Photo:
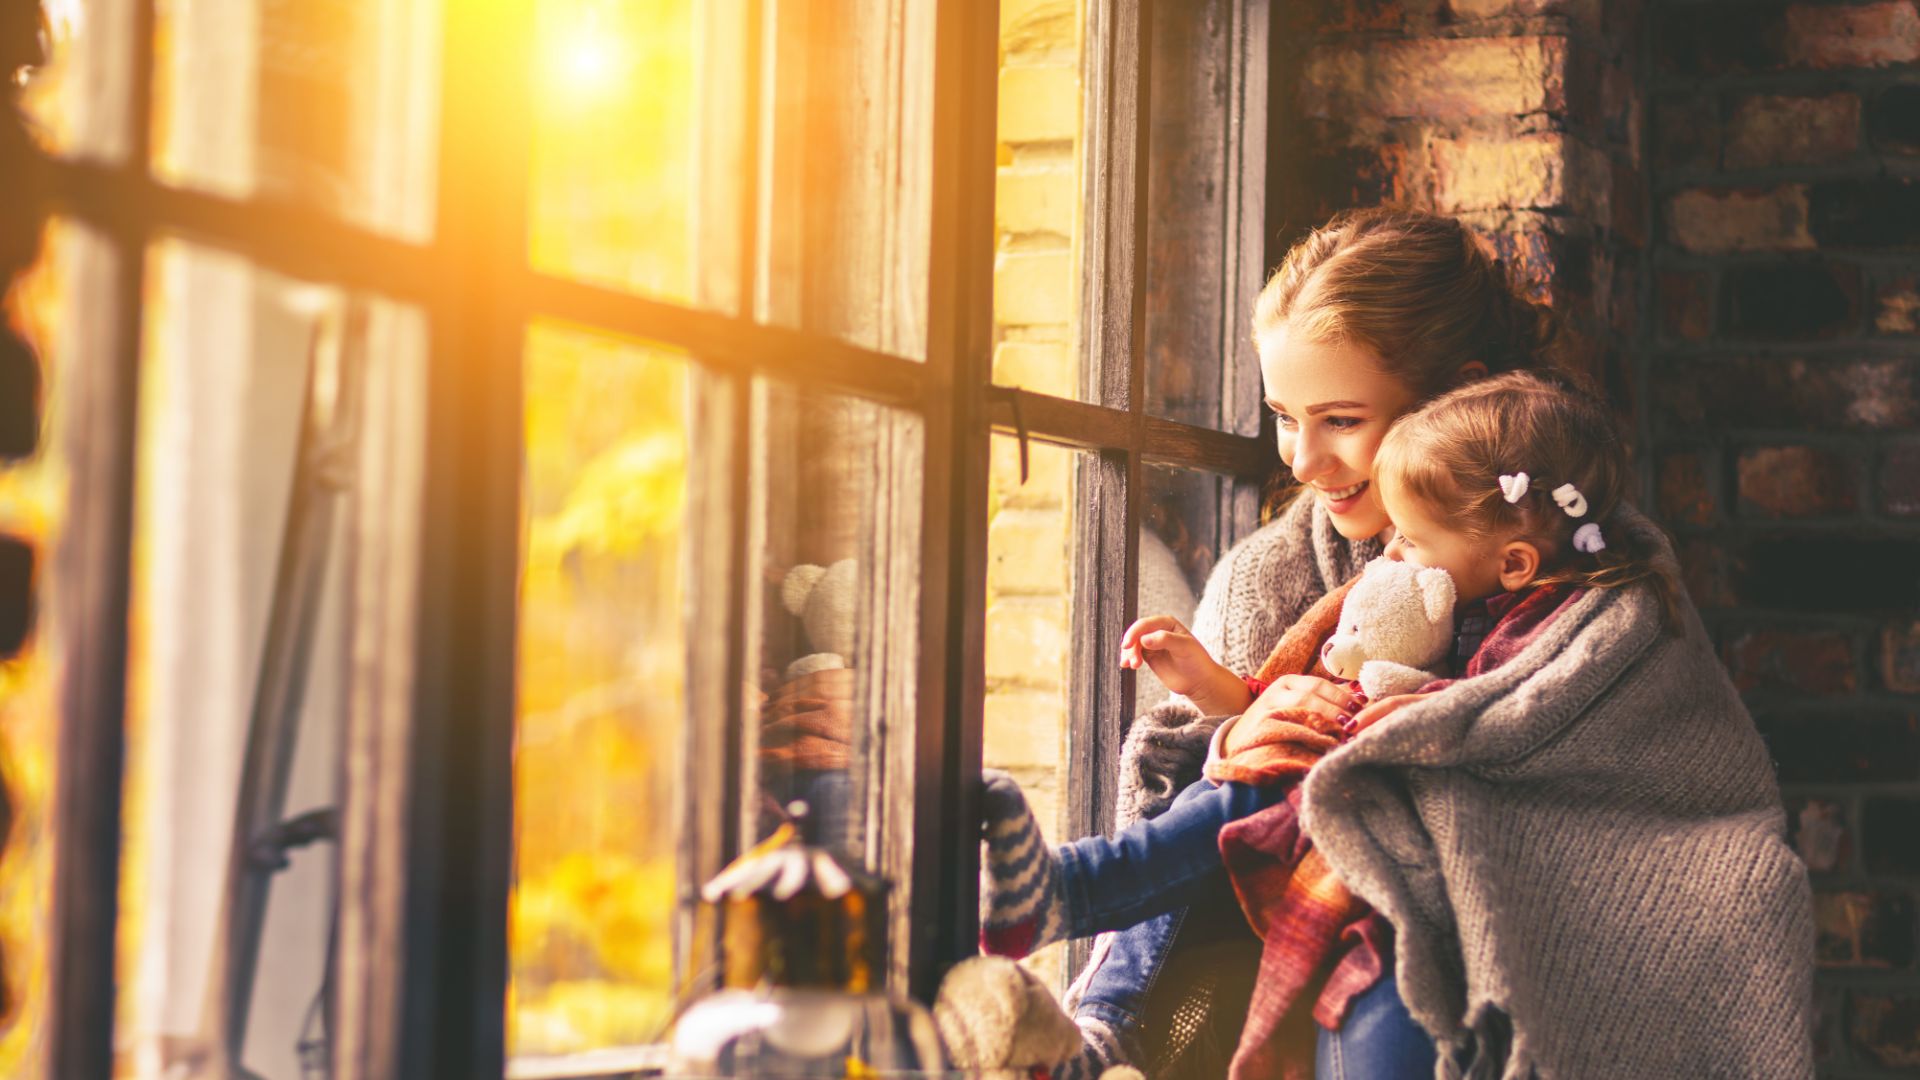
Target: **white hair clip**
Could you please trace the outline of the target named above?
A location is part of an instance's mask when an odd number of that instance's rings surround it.
[[[1571,483],[1566,483],[1552,491],[1552,499],[1571,517],[1578,518],[1584,516],[1588,511],[1588,503],[1583,494]]]
[[[1590,522],[1577,529],[1573,535],[1572,542],[1575,548],[1582,553],[1594,554],[1604,550],[1607,546],[1597,523]]]
[[[1527,473],[1523,472],[1512,474],[1504,474],[1499,476],[1499,484],[1506,502],[1510,504],[1517,504],[1529,491],[1530,479]]]

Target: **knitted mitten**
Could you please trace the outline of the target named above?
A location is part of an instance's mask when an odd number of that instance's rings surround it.
[[[1052,1080],[1102,1080],[1109,1069],[1126,1066],[1129,1060],[1124,1034],[1100,1019],[1082,1014],[1073,1019],[1080,1029],[1083,1044],[1077,1054],[1053,1070]]]
[[[996,770],[984,770],[983,833],[987,849],[981,872],[981,950],[994,955],[1022,958],[1066,935],[1066,903],[1059,859],[1046,843],[1022,790],[1009,774]]]

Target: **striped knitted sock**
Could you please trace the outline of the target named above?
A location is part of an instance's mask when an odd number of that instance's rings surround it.
[[[1064,884],[1057,857],[1047,845],[1022,790],[1010,775],[997,770],[984,770],[983,833],[988,851],[982,866],[980,943],[983,953],[1019,958],[1066,936]]]
[[[1053,1080],[1099,1080],[1110,1067],[1129,1064],[1123,1033],[1102,1020],[1086,1015],[1075,1015],[1075,1022],[1080,1027],[1083,1043],[1080,1051],[1066,1062],[1054,1068],[1052,1075]]]

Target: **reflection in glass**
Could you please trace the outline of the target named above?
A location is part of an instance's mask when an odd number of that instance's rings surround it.
[[[658,1041],[672,1017],[673,911],[676,903],[675,803],[678,797],[686,651],[682,620],[682,545],[688,460],[688,365],[680,358],[623,341],[537,324],[527,335],[525,358],[525,481],[515,754],[516,880],[512,911],[509,1052],[516,1057],[569,1055],[606,1047]]]
[[[1068,692],[1073,530],[1075,451],[1039,442],[1028,445],[1028,474],[1022,483],[1018,439],[996,434],[991,447],[986,615],[986,684],[983,765],[1011,772],[1025,791],[1049,843],[1071,839]],[[1065,941],[1038,951],[1024,963],[1057,991],[1064,988]]]
[[[4,950],[6,997],[13,1011],[0,1031],[0,1075],[34,1080],[45,1075],[50,910],[54,836],[51,815],[61,685],[67,657],[66,593],[75,584],[65,567],[77,565],[71,553],[79,540],[67,532],[74,466],[84,433],[79,400],[83,375],[103,364],[106,343],[91,313],[112,302],[105,292],[113,271],[112,253],[100,237],[58,220],[45,233],[38,262],[16,282],[9,296],[8,322],[35,351],[42,382],[42,422],[38,452],[31,458],[0,464],[0,536],[30,544],[36,561],[34,625],[22,651],[0,665],[0,777],[12,817],[0,854],[0,949]]]
[[[1229,478],[1216,474],[1159,465],[1148,465],[1141,470],[1144,483],[1137,604],[1139,616],[1168,614],[1191,626],[1198,597],[1224,544],[1223,521],[1230,520],[1233,486]],[[1145,667],[1136,674],[1136,715],[1165,701],[1169,693]]]
[[[157,5],[153,168],[163,181],[236,198],[258,196],[294,202],[408,239],[425,240],[431,232],[439,77],[438,45],[442,31],[439,0],[382,0],[376,3],[278,2],[274,0],[165,0]]]
[[[141,370],[136,477],[116,1040],[122,1074],[141,1078],[223,1076],[238,1066],[269,1080],[301,1078],[328,1054],[330,941],[338,912],[336,825],[343,810],[341,747],[356,685],[379,677],[397,657],[353,657],[355,573],[388,557],[382,549],[351,546],[380,531],[356,529],[362,491],[379,485],[394,459],[373,460],[369,444],[420,444],[421,416],[369,418],[362,406],[395,379],[417,378],[424,365],[424,323],[414,311],[328,287],[293,282],[221,253],[165,242],[149,252],[146,336]]]
[[[917,653],[921,434],[919,417],[853,398],[762,383],[755,402],[750,579],[765,586],[751,593],[755,690],[748,701],[750,770],[758,779],[746,795],[754,839],[765,837],[790,818],[790,803],[806,803],[808,837],[849,864],[891,876],[898,899],[904,881],[889,845],[904,839],[907,821],[890,822],[890,807],[910,797],[914,673]]]
[[[134,66],[131,62],[133,0],[40,0],[46,16],[46,62],[31,71],[23,95],[23,105],[44,148],[56,154],[117,163],[125,158],[129,144],[129,102]]]
[[[530,259],[538,270],[681,302],[690,300],[694,286],[691,212],[695,197],[696,7],[694,0],[544,0],[534,7],[534,86],[530,204]]]

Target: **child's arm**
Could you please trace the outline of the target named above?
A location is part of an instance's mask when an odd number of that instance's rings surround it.
[[[1178,619],[1165,615],[1140,618],[1122,634],[1120,666],[1136,670],[1145,664],[1171,692],[1185,696],[1204,715],[1237,715],[1253,702],[1253,693],[1241,678],[1217,662]]]

